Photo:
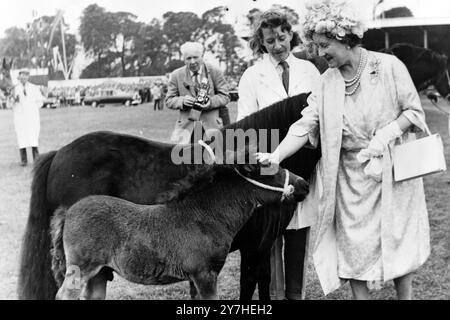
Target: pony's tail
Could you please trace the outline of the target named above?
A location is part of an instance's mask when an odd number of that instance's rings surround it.
[[[21,249],[20,265],[18,285],[18,299],[35,300],[54,299],[57,291],[57,287],[51,269],[51,264],[50,247],[51,243],[50,234],[50,220],[52,212],[48,206],[47,195],[47,179],[50,166],[56,154],[55,150],[39,157],[34,167],[29,214]]]
[[[51,251],[52,261],[52,269],[54,277],[57,283],[58,287],[61,287],[63,283],[65,278],[66,268],[66,262],[63,243],[63,235],[65,219],[66,209],[64,208],[59,208],[55,213],[51,221],[51,229],[52,247]]]

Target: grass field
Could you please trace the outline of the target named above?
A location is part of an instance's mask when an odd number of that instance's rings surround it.
[[[169,110],[154,112],[151,105],[142,105],[137,107],[127,108],[120,106],[109,106],[99,109],[80,107],[50,110],[46,109],[41,110],[41,125],[40,148],[41,153],[60,148],[80,136],[89,132],[100,130],[108,130],[140,136],[155,140],[168,141],[177,116],[176,112]],[[14,130],[11,110],[0,110],[0,299],[16,299],[16,285],[20,244],[28,213],[32,166],[22,167],[18,165],[19,158]],[[425,178],[425,184],[431,229],[432,253],[426,264],[418,271],[414,281],[415,299],[450,299],[450,269],[449,265],[450,253],[450,173],[446,172]],[[146,286],[131,284],[115,275],[115,280],[108,285],[108,299],[189,299],[189,290],[187,282],[164,286]],[[239,253],[235,252],[229,255],[225,266],[219,277],[219,295],[221,299],[237,299],[239,294]],[[447,161],[450,161],[450,141],[447,118],[424,101],[428,122],[433,132],[438,132],[443,136]],[[324,297],[311,265],[309,265],[307,275],[308,282],[306,295],[307,299],[351,299],[351,294],[348,284],[328,296]],[[395,295],[392,283],[387,283],[383,289],[372,293],[375,299],[394,299]],[[231,104],[232,120],[236,115],[236,105]]]

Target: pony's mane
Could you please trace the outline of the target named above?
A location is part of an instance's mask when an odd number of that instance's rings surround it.
[[[228,125],[221,129],[222,132],[228,129],[244,129],[242,130],[251,129],[280,129],[280,132],[284,131],[287,132],[294,119],[299,119],[301,112],[308,104],[307,99],[310,93],[302,93],[293,97],[289,97],[284,100],[275,103],[268,107],[258,111],[234,123]],[[298,108],[294,107],[298,106]]]
[[[239,121],[226,126],[220,130],[225,134],[227,129],[241,129],[245,130],[250,129],[280,129],[279,138],[283,139],[287,133],[291,124],[301,117],[301,112],[307,105],[307,99],[311,93],[302,93],[271,105],[250,115]],[[204,189],[210,187],[216,178],[228,175],[239,165],[216,165],[198,164],[196,165],[182,164],[187,173],[184,177],[173,183],[173,188],[159,197],[159,202],[163,202],[179,200],[185,196]],[[186,147],[192,146],[195,144],[187,144]],[[248,154],[246,154],[246,161],[248,158]]]

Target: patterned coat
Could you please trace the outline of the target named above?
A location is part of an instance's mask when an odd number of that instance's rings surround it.
[[[330,69],[323,74],[323,86],[320,92],[321,96],[317,105],[312,105],[303,111],[303,118],[291,127],[290,134],[303,137],[308,132],[311,143],[316,145],[320,137],[322,155],[317,176],[320,190],[315,190],[318,219],[313,231],[312,243],[314,264],[325,295],[336,289],[344,282],[338,276],[335,218],[337,179],[342,140],[344,99],[345,86],[343,78],[338,69]],[[381,191],[381,256],[383,267],[383,280],[387,281],[407,274],[415,270],[425,262],[430,253],[429,225],[422,178],[398,183],[393,181],[393,175],[391,154],[389,150],[383,154],[383,173]],[[378,130],[403,114],[414,124],[411,130],[403,135],[400,140],[412,139],[416,135],[412,132],[424,129],[424,114],[418,94],[404,64],[394,56],[369,51],[368,63],[361,79],[361,94],[366,94],[366,100],[385,110],[377,121],[376,125]]]

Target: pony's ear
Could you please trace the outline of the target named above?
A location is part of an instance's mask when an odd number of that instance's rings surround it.
[[[9,65],[9,70],[13,69],[12,68],[13,62],[14,62],[14,58],[12,58]]]
[[[3,69],[7,69],[7,66],[5,56],[2,61],[2,67]]]

